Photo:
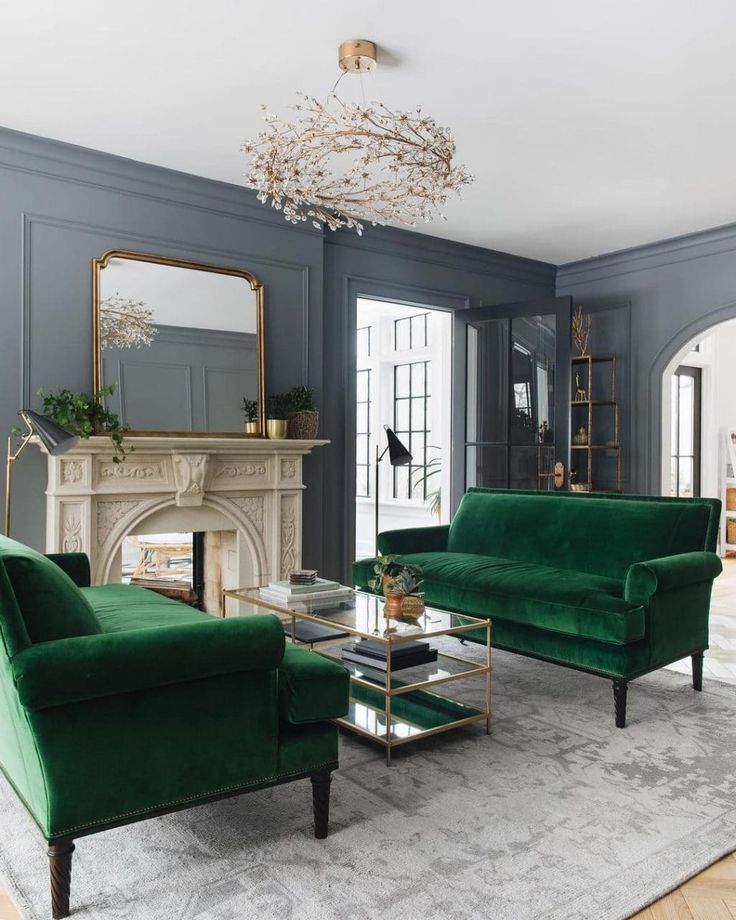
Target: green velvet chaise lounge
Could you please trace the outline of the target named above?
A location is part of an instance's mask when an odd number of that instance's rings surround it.
[[[433,606],[492,619],[493,646],[612,679],[617,727],[625,727],[628,681],[691,655],[694,689],[702,690],[702,658],[708,643],[708,619],[712,583],[723,568],[715,552],[721,503],[714,499],[676,499],[617,495],[531,492],[470,488],[450,525],[391,531],[379,535],[379,551],[424,568],[426,601]],[[367,587],[374,560],[357,560],[352,571],[356,586]]]
[[[300,647],[286,646],[280,621],[270,614],[220,620],[141,588],[122,585],[90,587],[88,558],[74,553],[48,557],[0,536],[0,766],[49,844],[53,917],[68,916],[73,840],[88,834],[252,790],[309,777],[312,781],[315,837],[327,836],[331,772],[338,767],[337,728],[329,721],[348,712],[348,673],[339,665]]]

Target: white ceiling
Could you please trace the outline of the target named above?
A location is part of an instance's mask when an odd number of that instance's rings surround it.
[[[446,211],[448,220],[417,228],[435,235],[559,263],[736,221],[736,4],[731,0],[522,0],[507,3],[435,0],[133,0],[118,5],[95,0],[1,0],[0,17],[0,124],[216,179],[240,183],[246,166],[239,144],[261,127],[261,101],[282,112],[298,90],[324,95],[337,77],[336,50],[341,39],[367,37],[379,45],[379,70],[364,79],[366,95],[400,108],[422,103],[427,112],[454,129],[459,155],[477,179]],[[344,78],[341,90],[359,100],[358,77]]]

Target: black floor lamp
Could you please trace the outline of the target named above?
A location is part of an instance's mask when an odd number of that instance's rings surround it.
[[[6,491],[5,504],[5,525],[4,530],[5,536],[9,536],[10,532],[11,510],[11,487],[12,465],[18,458],[32,437],[36,434],[49,454],[53,456],[65,453],[77,443],[79,438],[61,427],[49,418],[29,409],[23,409],[18,413],[25,423],[27,428],[17,449],[13,451],[13,436],[8,437],[5,482]]]
[[[408,450],[398,438],[393,430],[384,424],[387,440],[387,445],[380,453],[380,444],[376,443],[375,484],[375,553],[378,557],[379,509],[379,470],[380,464],[387,451],[389,455],[389,460],[392,467],[405,466],[411,462],[412,456]]]

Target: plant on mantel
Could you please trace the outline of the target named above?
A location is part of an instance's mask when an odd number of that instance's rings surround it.
[[[115,384],[110,384],[103,387],[92,396],[65,388],[59,388],[54,392],[47,393],[42,390],[37,391],[43,400],[43,413],[63,428],[85,440],[94,435],[108,435],[111,439],[113,447],[113,463],[121,463],[126,457],[127,453],[135,449],[131,446],[125,446],[123,439],[128,427],[121,424],[118,414],[107,409],[104,404],[105,397],[112,396],[115,390]]]

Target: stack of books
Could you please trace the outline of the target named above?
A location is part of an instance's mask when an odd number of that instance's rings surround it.
[[[438,656],[438,649],[430,647],[429,642],[419,641],[413,641],[392,645],[391,656],[391,672],[419,665],[436,661]],[[342,659],[378,670],[387,671],[387,644],[371,640],[361,640],[342,647]]]
[[[287,607],[296,602],[308,604],[315,602],[337,603],[353,596],[353,590],[337,582],[315,577],[314,583],[308,584],[293,584],[288,580],[270,582],[268,586],[260,588],[259,593],[264,600]]]
[[[291,573],[289,577],[289,583],[292,585],[315,585],[317,578],[317,570],[298,570]]]

